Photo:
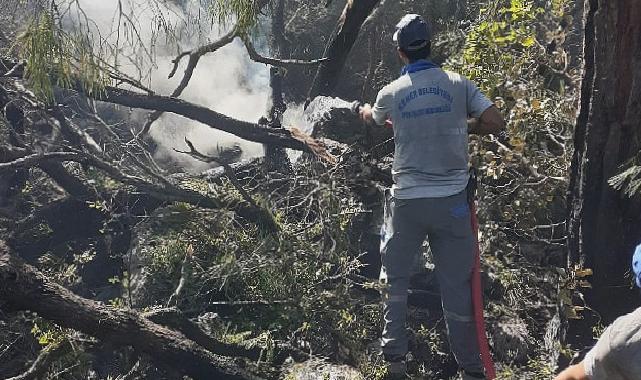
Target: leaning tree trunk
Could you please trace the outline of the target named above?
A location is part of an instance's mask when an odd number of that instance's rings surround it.
[[[586,0],[585,41],[585,58],[580,109],[575,134],[575,152],[572,164],[569,193],[569,265],[593,269],[592,289],[586,292],[588,302],[602,314],[607,321],[635,307],[639,300],[630,290],[630,282],[625,275],[629,269],[634,246],[641,241],[641,206],[638,198],[629,198],[614,190],[608,183],[609,179],[620,172],[621,166],[638,153],[641,147],[641,0]]]
[[[339,81],[341,72],[344,66],[350,51],[357,39],[361,27],[368,17],[380,2],[380,0],[348,0],[341,16],[335,32],[326,49],[324,56],[327,60],[321,63],[319,67],[312,85],[308,94],[309,101],[319,95],[330,95]]]

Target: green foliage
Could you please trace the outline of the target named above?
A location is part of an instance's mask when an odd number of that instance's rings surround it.
[[[529,49],[535,45],[536,41],[535,35],[536,29],[535,25],[537,14],[543,12],[542,8],[535,7],[532,0],[511,0],[508,7],[500,7],[501,2],[492,2],[485,8],[481,10],[483,20],[471,30],[468,34],[462,56],[466,74],[471,77],[480,79],[484,90],[490,90],[496,87],[511,72],[510,68],[526,64],[530,57]]]
[[[77,85],[89,94],[94,94],[101,91],[107,82],[107,77],[92,49],[92,43],[87,36],[69,34],[61,28],[61,21],[54,11],[44,11],[34,15],[28,24],[25,32],[20,35],[14,48],[20,57],[26,61],[26,77],[36,94],[47,102],[53,101],[53,87],[73,88]]]
[[[544,24],[559,25],[549,9],[536,8],[534,0],[512,0],[490,3],[483,9],[478,23],[471,27],[463,52],[448,61],[450,67],[470,78],[492,99],[505,116],[509,138],[506,145],[487,144],[483,139],[473,143],[472,161],[480,170],[488,190],[485,201],[496,206],[495,210],[487,210],[493,222],[486,225],[490,236],[506,231],[506,227],[524,237],[536,240],[539,232],[553,233],[548,242],[561,243],[564,237],[558,234],[562,227],[554,229],[555,223],[561,223],[565,215],[564,196],[571,151],[569,146],[575,114],[576,95],[566,78],[547,76],[548,71],[563,69],[562,50],[548,54],[536,37],[546,35]],[[538,231],[540,225],[548,225],[555,231]],[[552,5],[560,10],[565,2],[558,0]]]
[[[149,300],[166,300],[173,292],[180,278],[187,251],[192,248],[191,273],[178,306],[196,312],[206,310],[209,303],[245,301],[261,303],[243,308],[242,313],[231,317],[231,324],[221,338],[250,341],[265,348],[266,356],[270,356],[270,341],[289,340],[293,335],[302,344],[311,346],[315,352],[333,355],[338,344],[346,355],[361,355],[365,350],[364,345],[378,336],[380,309],[376,303],[366,302],[353,287],[360,264],[355,256],[349,231],[360,210],[340,174],[307,173],[308,168],[299,166],[300,173],[292,178],[302,181],[289,184],[293,198],[285,198],[287,202],[309,202],[306,206],[290,207],[286,204],[273,206],[278,211],[275,216],[282,229],[278,241],[261,233],[258,227],[239,220],[230,212],[203,210],[180,204],[165,208],[150,218],[148,237],[141,251],[150,283],[144,287],[150,290]],[[239,195],[230,183],[224,180],[215,189],[217,198],[229,204],[239,201]],[[284,201],[281,196],[264,202]]]
[[[480,171],[481,185],[479,214],[484,265],[494,284],[494,294],[489,299],[489,319],[517,315],[528,323],[528,332],[545,331],[544,323],[530,316],[533,310],[539,310],[541,303],[559,303],[559,290],[553,286],[562,276],[549,266],[549,257],[557,257],[555,265],[563,265],[560,259],[565,246],[565,231],[567,175],[572,155],[571,139],[576,112],[577,94],[573,73],[567,70],[567,54],[562,49],[565,30],[561,27],[568,1],[540,2],[529,0],[486,1],[478,21],[470,26],[463,51],[448,60],[449,67],[471,79],[488,95],[505,117],[509,139],[502,141],[492,138],[472,137],[471,160]],[[503,367],[504,372],[500,378],[550,378],[551,371],[544,347],[530,351],[531,362],[525,367]],[[548,313],[557,313],[553,308]]]
[[[246,31],[255,26],[258,20],[259,13],[257,8],[256,1],[252,0],[213,0],[211,7],[212,12],[217,19],[219,24],[224,25],[234,22],[240,31]]]
[[[62,342],[66,338],[66,334],[64,330],[58,326],[50,322],[44,320],[40,318],[38,318],[33,321],[33,326],[31,330],[32,335],[34,336],[40,345],[45,346],[52,344],[58,344]]]

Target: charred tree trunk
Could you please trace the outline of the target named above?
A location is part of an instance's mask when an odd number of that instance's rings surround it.
[[[283,98],[283,75],[281,69],[274,66],[270,68],[270,80],[271,96],[268,102],[268,108],[267,122],[270,128],[282,128],[283,115],[287,107]],[[284,0],[277,0],[272,12],[272,34],[270,43],[273,57],[289,58],[290,50],[285,36],[284,21]],[[266,165],[268,170],[283,173],[291,173],[291,165],[284,148],[270,145],[265,145],[265,153]]]
[[[380,0],[348,0],[341,16],[335,33],[327,47],[324,55],[327,60],[320,65],[313,83],[307,98],[312,99],[319,95],[330,95],[340,79],[340,74],[344,66],[348,56],[358,36],[361,27],[368,17],[376,7]]]
[[[7,248],[0,241],[0,299],[5,310],[29,310],[64,327],[75,329],[117,346],[133,346],[138,352],[148,354],[160,365],[170,367],[180,373],[196,379],[227,379],[231,380],[258,379],[229,360],[213,354],[187,338],[182,334],[152,322],[133,311],[104,306],[96,302],[77,296],[61,286],[51,282],[35,269],[9,254]]]
[[[634,0],[609,1],[605,0],[586,0],[584,69],[580,109],[575,132],[575,151],[573,159],[568,201],[569,213],[569,267],[593,268],[592,289],[585,294],[592,306],[602,313],[607,321],[633,308],[639,299],[632,294],[626,274],[630,266],[633,247],[641,241],[641,206],[638,198],[629,198],[614,190],[608,183],[609,179],[620,172],[621,166],[637,154],[641,147],[641,22],[641,2]],[[612,297],[613,291],[618,296]]]

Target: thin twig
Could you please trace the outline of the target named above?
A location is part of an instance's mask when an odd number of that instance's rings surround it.
[[[230,165],[230,163],[220,157],[207,156],[199,152],[194,146],[192,142],[185,137],[185,142],[191,150],[188,152],[174,149],[176,152],[186,154],[200,161],[208,163],[216,162],[222,166],[226,175],[232,184],[239,192],[245,201],[246,201],[255,207],[260,208],[260,207],[241,185],[233,169]]]

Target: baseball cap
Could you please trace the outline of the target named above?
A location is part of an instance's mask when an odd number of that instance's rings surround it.
[[[633,256],[632,263],[632,269],[635,277],[636,283],[638,287],[641,287],[641,243],[640,245],[636,247],[636,250]]]
[[[397,43],[398,47],[404,50],[411,51],[418,50],[425,47],[431,41],[431,32],[428,24],[419,14],[406,14],[399,22],[396,26],[396,32],[394,33],[393,40]]]

